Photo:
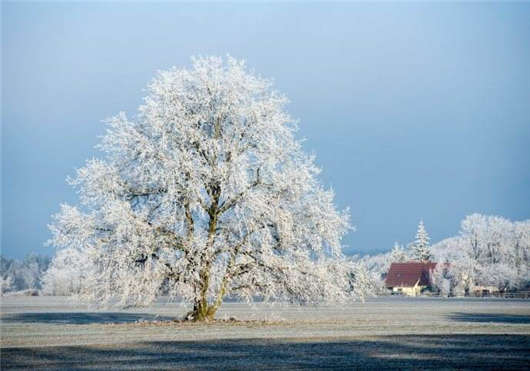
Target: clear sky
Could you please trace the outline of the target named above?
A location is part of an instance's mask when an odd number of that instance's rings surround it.
[[[396,3],[276,4],[60,3],[2,3],[2,254],[18,258],[31,251],[52,254],[53,250],[42,245],[50,237],[46,226],[62,202],[76,203],[76,193],[63,181],[88,158],[101,156],[94,148],[105,129],[100,121],[123,110],[133,115],[145,94],[144,88],[157,70],[189,65],[191,55],[231,55],[244,59],[260,75],[274,78],[277,88],[290,97],[289,112],[300,121],[300,137],[305,139],[305,149],[316,154],[324,183],[334,188],[340,209],[349,206],[356,231],[345,238],[346,253],[373,253],[390,249],[394,241],[411,242],[421,217],[434,241],[456,234],[461,218],[473,212],[495,214],[518,220],[530,218],[530,3]]]

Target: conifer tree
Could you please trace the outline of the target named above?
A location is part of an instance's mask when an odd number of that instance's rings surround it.
[[[423,220],[420,220],[420,223],[419,223],[415,241],[411,246],[411,254],[413,258],[419,261],[427,261],[431,258],[430,239],[424,225]]]

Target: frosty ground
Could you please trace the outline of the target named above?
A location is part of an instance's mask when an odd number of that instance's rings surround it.
[[[329,305],[313,306],[273,305],[257,304],[253,306],[239,303],[225,303],[217,315],[218,319],[234,317],[241,321],[200,324],[171,322],[174,318],[183,315],[187,308],[179,304],[160,301],[148,308],[119,311],[101,311],[78,305],[63,297],[3,297],[1,305],[1,368],[93,369],[116,368],[208,368],[213,366],[228,368],[296,368],[316,367],[411,368],[484,368],[525,369],[530,363],[530,301],[498,299],[459,299],[390,297],[371,299],[364,303],[342,306]]]

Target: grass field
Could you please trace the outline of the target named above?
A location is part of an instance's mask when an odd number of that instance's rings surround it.
[[[187,308],[161,301],[148,308],[123,311],[98,311],[74,304],[66,297],[3,297],[1,305],[1,368],[91,369],[128,368],[163,369],[186,368],[286,369],[299,368],[409,368],[434,369],[445,368],[528,369],[530,362],[530,301],[495,299],[455,299],[390,297],[373,299],[347,306],[319,306],[301,307],[289,305],[246,305],[238,303],[225,303],[218,314],[219,319],[234,317],[241,321],[219,321],[207,324],[199,324],[172,322],[174,318],[183,315]]]

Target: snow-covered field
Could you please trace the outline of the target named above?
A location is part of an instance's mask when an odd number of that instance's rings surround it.
[[[526,368],[530,362],[530,301],[495,299],[457,299],[389,297],[373,299],[347,306],[336,306],[248,305],[237,303],[225,303],[216,317],[220,319],[234,317],[240,320],[256,320],[248,322],[217,322],[209,324],[171,323],[171,319],[183,315],[187,308],[162,301],[148,308],[120,311],[99,311],[80,306],[63,297],[3,297],[1,305],[1,367],[87,369],[132,367],[157,369],[178,367],[295,368],[332,366],[437,368],[441,367]]]

